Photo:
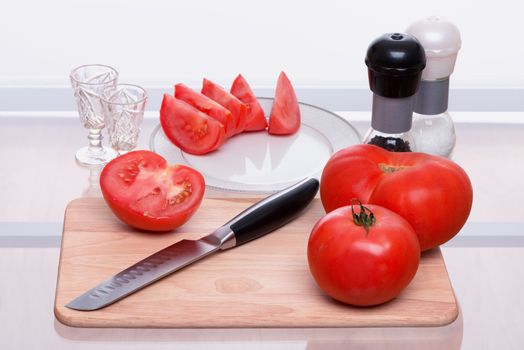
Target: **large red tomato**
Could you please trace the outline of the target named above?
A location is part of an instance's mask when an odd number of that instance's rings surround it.
[[[374,145],[355,145],[342,150],[333,155],[326,165],[321,178],[320,193],[323,205],[327,212],[349,204],[352,198],[357,198],[363,202],[383,206],[399,214],[409,222],[416,232],[423,251],[437,246],[449,240],[458,233],[468,218],[472,204],[472,186],[466,172],[455,163],[447,159],[422,153],[400,153],[390,152]]]
[[[104,199],[116,216],[124,222],[133,227],[145,230],[156,231],[167,231],[177,228],[187,221],[197,210],[202,200],[205,189],[204,178],[199,172],[183,165],[177,165],[169,166],[164,158],[150,151],[132,151],[113,160],[105,166],[100,176],[100,184]]]
[[[417,238],[413,229],[405,219],[385,208],[373,205],[359,206],[355,205],[343,207],[329,213],[319,220],[313,229],[308,242],[308,259],[310,270],[315,280],[322,290],[335,299],[352,305],[363,306],[377,305],[395,298],[410,282],[415,275],[418,268],[420,257],[420,250]]]

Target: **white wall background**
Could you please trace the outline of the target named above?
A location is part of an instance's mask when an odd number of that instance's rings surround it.
[[[198,86],[203,75],[226,85],[241,71],[255,87],[273,86],[279,70],[285,70],[297,87],[367,87],[367,77],[363,60],[368,43],[383,32],[402,31],[413,20],[435,14],[444,16],[456,23],[462,33],[463,43],[453,80],[453,87],[524,87],[524,4],[518,0],[479,1],[457,0],[351,1],[347,0],[287,1],[281,0],[243,1],[79,0],[1,0],[0,8],[0,86],[55,85],[69,85],[68,72],[77,65],[96,62],[114,65],[121,73],[122,80],[150,86],[168,86],[179,81]]]

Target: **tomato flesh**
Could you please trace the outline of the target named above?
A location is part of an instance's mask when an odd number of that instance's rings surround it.
[[[393,212],[383,207],[372,205],[364,205],[375,214],[376,222],[370,228],[367,234],[363,226],[358,226],[354,223],[351,206],[342,207],[329,213],[319,220],[313,229],[308,242],[308,262],[310,270],[319,287],[336,300],[353,305],[362,306],[369,306],[384,303],[398,296],[414,277],[418,268],[420,257],[420,250],[416,234],[407,221]],[[358,205],[353,205],[353,211],[359,213],[360,209]]]
[[[291,83],[284,72],[281,72],[279,76],[275,93],[275,97],[270,115],[268,132],[271,134],[280,135],[288,135],[297,132],[300,127],[300,109],[296,95]]]
[[[135,228],[151,231],[167,231],[175,229],[185,223],[193,215],[200,205],[204,194],[205,185],[203,176],[195,170],[186,166],[180,165],[169,166],[164,158],[150,151],[132,151],[113,160],[104,167],[100,177],[100,183],[103,196],[108,205],[117,217],[125,223]]]
[[[224,142],[226,138],[224,126],[219,122],[200,111],[187,103],[165,93],[160,110],[160,122],[163,130],[168,139],[185,152],[198,155],[211,152],[219,148]]]
[[[209,80],[205,79],[203,81],[202,93],[215,101],[227,109],[232,113],[235,125],[235,130],[234,128],[233,134],[237,134],[242,132],[245,130],[246,122],[247,106],[243,103],[237,98],[228,92],[220,86]]]
[[[193,90],[187,86],[181,83],[175,85],[175,98],[179,99],[187,103],[221,123],[225,127],[226,137],[232,136],[236,126],[231,112],[227,109],[210,98],[200,93]]]
[[[255,131],[262,130],[266,129],[267,125],[267,121],[263,110],[261,106],[253,92],[251,88],[243,76],[239,74],[234,81],[232,85],[230,90],[231,94],[238,98],[242,102],[248,106],[248,112],[246,116],[246,120],[245,131]]]
[[[405,218],[416,231],[422,251],[428,250],[446,242],[456,235],[465,223],[471,210],[473,194],[472,185],[465,171],[455,163],[445,158],[415,152],[403,153],[390,152],[373,145],[355,145],[339,151],[333,155],[324,168],[321,179],[320,192],[323,205],[327,212],[349,204],[353,197],[361,201],[386,207]]]

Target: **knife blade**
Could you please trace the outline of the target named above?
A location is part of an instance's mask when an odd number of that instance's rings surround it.
[[[65,306],[72,309],[83,311],[90,311],[100,309],[126,297],[127,296],[192,263],[220,250],[230,249],[260,237],[277,229],[291,221],[314,199],[319,187],[318,179],[307,178],[254,204],[208,235],[198,240],[181,240],[149,256],[111,277],[74,299]]]

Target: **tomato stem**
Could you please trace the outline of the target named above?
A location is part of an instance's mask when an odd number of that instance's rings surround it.
[[[354,197],[351,201],[351,207],[353,219],[354,223],[358,226],[364,226],[366,233],[366,237],[369,232],[369,228],[376,223],[376,219],[372,211],[361,203],[361,201]],[[360,212],[357,214],[355,213],[353,205],[357,201],[360,207]]]

